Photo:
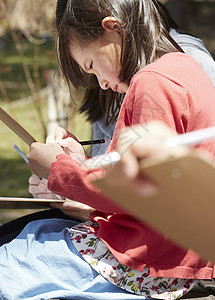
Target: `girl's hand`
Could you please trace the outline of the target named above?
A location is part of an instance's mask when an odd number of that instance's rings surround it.
[[[71,158],[76,160],[80,163],[87,158],[86,154],[82,146],[78,141],[78,140],[74,135],[70,133],[66,130],[63,128],[59,127],[57,128],[56,128],[53,136],[48,136],[46,142],[49,143],[53,143],[55,142],[62,146],[66,154],[70,156]]]
[[[80,220],[85,221],[89,220],[90,213],[96,210],[87,205],[71,200],[66,201],[68,202],[60,203],[56,203],[58,202],[51,203],[51,206],[55,208],[60,209],[64,214],[69,216]]]
[[[40,179],[40,177],[47,178],[49,173],[50,167],[52,162],[55,161],[58,154],[65,153],[74,159],[80,162],[84,160],[86,156],[83,148],[75,137],[63,128],[57,128],[53,136],[48,136],[46,142],[48,143],[46,144],[35,143],[31,145],[29,154],[27,156],[29,160],[29,166],[35,174],[29,178],[29,191],[33,196],[34,198],[51,199],[58,199],[47,187],[47,179]],[[52,203],[51,206],[55,208],[59,209],[65,214],[73,218],[85,221],[89,219],[89,214],[95,210],[87,205],[71,200],[67,202],[63,203]],[[63,148],[59,147],[60,144]]]
[[[35,142],[31,144],[29,154],[28,152],[27,157],[29,161],[29,166],[35,175],[37,175],[40,177],[47,179],[49,175],[50,168],[52,163],[56,161],[56,159],[57,155],[65,153],[61,146],[60,145],[56,143],[48,144],[44,144],[37,142]]]
[[[72,138],[78,142],[78,140],[74,135],[70,133],[65,129],[61,127],[59,127],[55,129],[54,134],[53,136],[48,136],[47,140],[48,139],[52,139],[51,140],[46,142],[59,142],[57,141],[61,140],[65,139],[69,137]]]
[[[31,144],[29,153],[27,155],[29,162],[29,166],[33,173],[43,178],[47,179],[49,174],[50,168],[52,163],[56,161],[56,156],[59,154],[63,154],[65,153],[80,163],[82,163],[87,157],[85,152],[82,146],[78,141],[76,137],[64,129],[60,127],[55,130],[54,136],[47,137],[47,144],[43,144],[36,142]]]

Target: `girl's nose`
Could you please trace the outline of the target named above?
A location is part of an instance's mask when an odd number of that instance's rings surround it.
[[[110,89],[109,88],[109,84],[106,80],[102,79],[104,80],[100,80],[98,79],[100,87],[104,90]]]

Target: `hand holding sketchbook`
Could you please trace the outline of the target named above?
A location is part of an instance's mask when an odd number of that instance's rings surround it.
[[[146,176],[152,179],[158,184],[159,192],[157,195],[149,197],[139,197],[131,192],[115,187],[109,186],[104,178],[93,183],[116,203],[124,208],[131,214],[160,232],[169,236],[173,241],[186,248],[191,248],[198,252],[202,257],[215,262],[215,250],[214,229],[213,225],[215,213],[215,167],[195,152],[189,149],[186,153],[181,154],[177,157],[157,161],[153,159],[147,159],[140,161],[140,170]],[[215,131],[214,127],[200,131],[168,139],[168,143],[170,147],[180,144],[194,144],[204,139],[214,137]]]

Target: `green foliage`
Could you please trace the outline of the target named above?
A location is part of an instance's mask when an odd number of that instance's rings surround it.
[[[8,96],[10,100],[14,100],[22,98],[30,95],[29,88],[27,84],[25,75],[21,61],[20,57],[17,50],[14,42],[9,34],[4,37],[1,37],[2,48],[0,48],[0,72],[1,80],[5,87],[7,91]],[[56,63],[55,46],[54,40],[51,39],[43,44],[39,45],[38,63],[39,67],[39,71],[40,83],[43,88],[47,84],[46,70],[48,70],[56,67]],[[34,56],[35,46],[23,37],[21,37],[19,41],[23,50],[24,59],[24,63],[28,66],[32,77],[34,80],[35,54]],[[0,96],[1,99],[1,93]]]
[[[28,167],[21,158],[16,158],[18,159],[13,158],[15,159],[5,159],[0,161],[0,170],[1,168],[0,177],[0,186],[1,196],[16,197],[16,196],[21,197],[30,197],[30,194],[28,193],[27,186],[28,178],[30,177],[31,173]]]
[[[29,196],[28,189],[28,178],[30,177],[31,173],[26,163],[15,150],[13,147],[15,143],[20,148],[23,153],[27,153],[29,147],[6,126],[1,122],[0,125],[0,137],[1,141],[0,146],[0,196],[27,197]],[[15,107],[12,111],[7,108],[3,107],[9,113],[25,128],[39,141],[43,142],[42,131],[36,111],[32,102],[28,104],[21,104],[21,106]],[[43,112],[46,116],[46,109],[45,102],[43,102]]]

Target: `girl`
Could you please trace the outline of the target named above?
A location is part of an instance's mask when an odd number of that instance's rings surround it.
[[[54,206],[61,209],[63,213],[56,209],[52,209],[34,213],[12,221],[0,227],[0,245],[10,241],[17,236],[24,227],[26,225],[31,221],[39,219],[50,218],[77,218],[85,221],[88,217],[92,209],[87,210],[86,204],[84,211],[82,203],[79,211],[78,208],[77,203],[74,208],[74,203],[66,203],[63,207],[56,204]],[[186,53],[190,55],[199,63],[214,85],[215,87],[215,62],[201,40],[190,35],[181,32],[178,27],[172,19],[163,5],[158,2],[164,11],[165,18],[168,22],[167,27],[171,36],[183,50]],[[93,139],[102,139],[111,140],[112,138],[115,126],[115,121],[107,126],[105,121],[103,103],[106,103],[105,99],[99,100],[99,90],[94,90],[86,93],[85,101],[81,108],[81,112],[85,113],[90,121],[92,122]],[[39,198],[54,197],[54,194],[47,190],[47,186],[45,180],[41,181],[35,174],[29,180],[30,183],[29,190],[35,198]],[[57,22],[57,26],[59,29],[68,0],[59,0],[58,3],[56,12]],[[109,144],[108,143],[93,145],[92,148],[92,156],[104,154]]]
[[[10,243],[0,248],[0,271],[2,276],[0,295],[5,299],[47,299],[51,297],[62,297],[72,299],[126,299],[150,297],[165,299],[176,299],[191,289],[198,279],[211,279],[214,275],[214,266],[209,262],[203,261],[195,251],[181,249],[166,238],[133,218],[103,195],[91,182],[103,173],[99,170],[92,172],[85,169],[84,164],[85,159],[82,147],[66,133],[62,131],[62,137],[70,143],[69,150],[76,149],[76,153],[67,156],[59,144],[47,144],[33,143],[28,154],[29,165],[35,174],[48,179],[48,187],[53,192],[91,206],[96,210],[90,214],[90,222],[71,227],[70,221],[56,220],[56,226],[50,228],[41,221],[31,222],[18,237]],[[126,94],[118,118],[114,135],[108,151],[112,151],[116,148],[117,137],[120,129],[135,124],[142,124],[144,130],[148,130],[147,122],[154,119],[161,120],[180,133],[214,125],[215,101],[214,87],[199,65],[189,56],[183,53],[181,49],[170,37],[161,7],[156,0],[109,1],[99,0],[74,0],[68,2],[62,21],[59,26],[59,59],[66,80],[76,86],[81,85],[94,89],[96,79],[102,89]],[[108,122],[111,111],[114,118],[114,109],[122,100],[111,92],[104,105]],[[215,149],[215,143],[202,143],[201,148],[212,153]],[[125,138],[125,142],[128,148],[130,140]],[[133,136],[138,139],[138,134],[133,131]],[[13,284],[13,292],[9,287]],[[70,226],[70,230],[64,228]]]

